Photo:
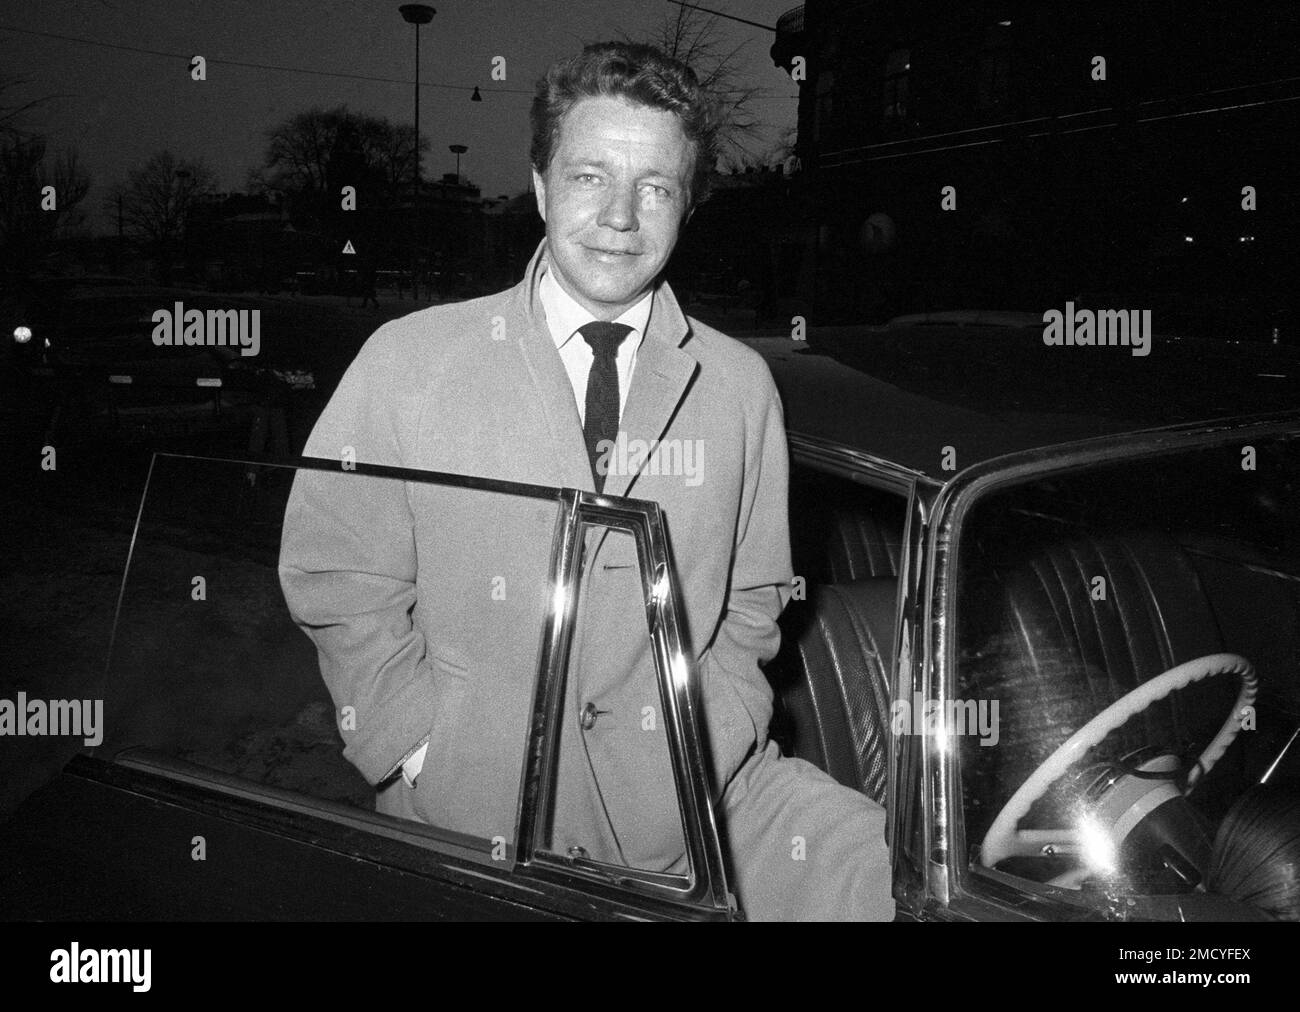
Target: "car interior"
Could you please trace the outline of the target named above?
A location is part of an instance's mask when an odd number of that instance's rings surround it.
[[[892,668],[899,571],[907,506],[906,498],[796,463],[790,477],[790,524],[796,591],[781,617],[782,648],[765,670],[774,691],[774,716],[769,732],[785,755],[806,759],[847,786],[864,791],[882,805],[885,800],[890,691],[888,674]]]
[[[958,625],[958,695],[1001,700],[999,747],[986,748],[962,739],[961,770],[967,844],[976,863],[1003,808],[1070,737],[1100,713],[1176,667],[1226,653],[1249,660],[1259,687],[1243,707],[1245,675],[1210,672],[1135,711],[1037,797],[1021,821],[1022,828],[1062,827],[1099,819],[1120,843],[1104,875],[1079,871],[1079,854],[1052,847],[995,861],[998,869],[1039,882],[1084,884],[1121,881],[1136,894],[1210,892],[1253,903],[1275,917],[1300,918],[1300,896],[1293,887],[1255,888],[1269,873],[1265,858],[1242,865],[1240,854],[1276,837],[1294,841],[1276,852],[1295,854],[1295,779],[1300,773],[1300,755],[1292,746],[1300,721],[1300,538],[1294,524],[1295,446],[1281,443],[1260,450],[1268,465],[1244,471],[1239,447],[1216,448],[1140,464],[1119,464],[1009,489],[976,506],[962,530]],[[1233,721],[1226,751],[1213,757],[1207,745]],[[1239,832],[1245,809],[1262,811],[1251,831]]]
[[[1067,846],[997,860],[997,869],[1036,883],[1079,889],[1086,902],[1102,886],[1148,896],[1199,894],[1275,918],[1300,919],[1295,859],[1300,842],[1300,748],[1292,748],[1300,726],[1300,533],[1289,516],[1298,489],[1295,447],[1261,447],[1263,473],[1243,471],[1237,446],[1214,448],[1155,463],[1118,465],[1019,486],[978,503],[962,527],[958,621],[958,696],[999,701],[997,747],[986,748],[971,734],[960,739],[960,766],[966,837],[975,868],[995,817],[1071,735],[1172,669],[1224,655],[1246,658],[1259,688],[1247,700],[1237,671],[1205,664],[1183,686],[1138,707],[1042,792],[1017,824],[1028,831],[1078,824],[1081,811],[1123,827],[1110,879],[1091,873]],[[776,697],[770,734],[786,754],[804,759],[884,804],[899,566],[906,518],[906,499],[796,462],[791,475],[791,532],[796,591],[781,618],[783,648],[766,669]],[[1210,746],[1235,721],[1225,750],[1212,758]],[[1216,916],[1241,915],[1218,905]]]

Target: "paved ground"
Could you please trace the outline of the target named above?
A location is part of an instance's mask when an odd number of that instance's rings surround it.
[[[243,468],[222,468],[206,482],[197,467],[154,470],[155,489],[132,542],[147,461],[125,450],[115,462],[101,446],[98,460],[69,455],[54,472],[41,471],[32,459],[9,465],[14,478],[0,493],[6,519],[0,538],[0,613],[0,698],[15,700],[20,690],[31,700],[106,698],[106,750],[139,744],[255,780],[364,805],[371,803],[369,788],[343,759],[312,646],[287,616],[274,565],[286,484],[265,491],[248,489]],[[37,786],[82,746],[79,740],[0,737],[0,814]],[[196,603],[191,594],[192,575],[203,575],[207,599]],[[118,624],[111,671],[105,671],[116,616]],[[132,576],[122,591],[128,551]]]

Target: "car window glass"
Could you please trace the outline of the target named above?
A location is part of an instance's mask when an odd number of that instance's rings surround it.
[[[686,877],[690,870],[668,738],[669,723],[663,707],[656,659],[650,633],[646,575],[632,533],[596,524],[582,524],[583,559],[577,589],[576,616],[568,658],[560,720],[561,733],[548,850],[561,856],[625,868]]]
[[[393,767],[427,737],[422,766],[411,787],[397,774],[379,785],[383,812],[478,840],[502,858],[513,847],[518,789],[543,623],[551,598],[548,570],[557,514],[555,501],[359,474],[158,455],[152,469],[125,577],[108,676],[104,755],[141,748],[250,782],[374,811],[378,794],[355,760]],[[290,485],[296,478],[303,493],[288,534],[283,530]],[[412,523],[422,550],[418,591],[409,581],[413,558]],[[302,622],[315,627],[316,645],[295,623],[285,592]],[[409,638],[413,625],[428,632],[422,643]],[[280,569],[282,544],[290,566]]]
[[[1256,905],[1245,877],[1225,877],[1228,865],[1269,873],[1245,851],[1267,833],[1268,805],[1251,817],[1257,827],[1240,832],[1242,803],[1255,804],[1261,778],[1283,781],[1300,776],[1300,757],[1287,748],[1300,712],[1296,660],[1300,651],[1300,529],[1295,518],[1300,459],[1295,439],[1263,440],[1093,467],[997,491],[974,506],[962,529],[956,694],[932,725],[912,721],[918,733],[940,733],[941,719],[958,744],[968,857],[977,871],[993,868],[1118,916],[1175,917],[1177,904],[1221,902],[1220,915],[1233,916],[1232,904]],[[1089,739],[1067,760],[1058,751],[1077,734]],[[1160,694],[1150,691],[1163,678],[1173,686]],[[1167,909],[1150,906],[1160,897],[1172,897]]]

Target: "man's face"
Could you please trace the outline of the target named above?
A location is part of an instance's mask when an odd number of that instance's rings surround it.
[[[611,97],[580,98],[563,118],[546,174],[533,173],[539,212],[545,221],[549,262],[561,287],[599,320],[613,320],[648,292],[670,256],[688,209],[688,187],[693,167],[693,151],[676,114]]]

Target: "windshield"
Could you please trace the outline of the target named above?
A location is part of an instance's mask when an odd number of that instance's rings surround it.
[[[956,702],[949,717],[958,736],[966,839],[972,868],[998,872],[1116,916],[1176,916],[1181,904],[1210,903],[1224,917],[1240,905],[1272,916],[1297,917],[1295,893],[1255,889],[1270,873],[1267,851],[1300,770],[1300,749],[1287,748],[1300,722],[1300,525],[1300,439],[1285,436],[1074,470],[994,492],[973,508],[961,532]]]

